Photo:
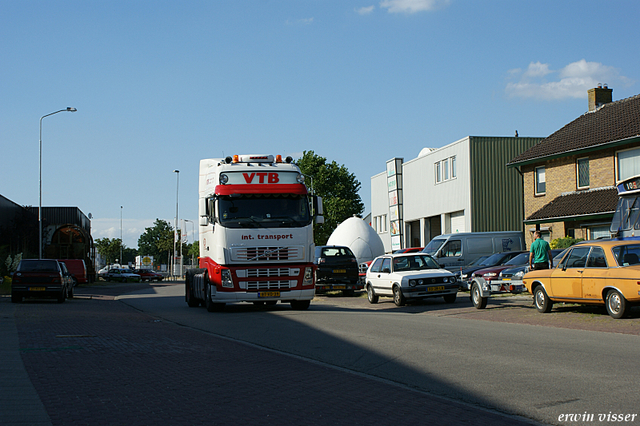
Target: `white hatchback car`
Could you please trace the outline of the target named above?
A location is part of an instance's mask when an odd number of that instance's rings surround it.
[[[442,268],[430,255],[423,253],[404,253],[402,254],[390,254],[377,257],[371,264],[366,274],[366,286],[367,296],[370,303],[377,303],[380,296],[392,296],[397,306],[403,306],[407,300],[414,300],[432,297],[443,297],[446,304],[455,302],[459,285],[454,274]]]

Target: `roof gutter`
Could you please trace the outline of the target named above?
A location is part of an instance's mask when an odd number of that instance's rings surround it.
[[[611,219],[616,211],[612,211],[610,212],[603,212],[588,214],[567,216],[555,217],[550,217],[538,219],[526,219],[522,222],[529,225],[534,224],[551,223],[555,222],[574,221],[583,220],[606,219]]]
[[[515,167],[538,163],[568,156],[572,154],[575,155],[587,153],[600,150],[604,148],[611,148],[628,144],[635,142],[640,142],[640,135],[636,135],[631,137],[614,141],[602,143],[600,144],[587,147],[558,153],[546,156],[537,157],[535,158],[517,162],[513,162],[507,163],[507,167]]]

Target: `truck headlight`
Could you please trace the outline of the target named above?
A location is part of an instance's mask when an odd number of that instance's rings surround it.
[[[222,287],[227,288],[232,288],[234,287],[232,279],[230,270],[224,268],[221,272],[221,283]]]
[[[306,267],[305,270],[303,281],[303,285],[312,285],[313,283],[313,271],[312,267]]]

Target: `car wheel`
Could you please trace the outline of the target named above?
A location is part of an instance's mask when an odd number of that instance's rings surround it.
[[[401,290],[400,286],[396,285],[393,289],[394,302],[398,307],[403,306],[406,304],[406,299]]]
[[[369,302],[369,303],[374,304],[378,303],[380,297],[376,295],[373,288],[371,284],[369,284],[366,289],[367,293],[367,298]]]
[[[551,311],[553,304],[550,300],[543,287],[540,285],[535,288],[534,294],[534,303],[537,310],[541,313],[548,313]]]
[[[60,292],[57,298],[57,302],[60,303],[66,302],[65,301],[67,294],[66,288],[63,287]]]
[[[21,294],[12,292],[11,295],[11,302],[14,303],[21,303],[23,299],[23,297]]]
[[[305,310],[309,308],[310,304],[310,300],[293,300],[290,302],[292,309],[297,310]]]
[[[606,308],[608,313],[612,318],[619,319],[625,317],[628,311],[628,307],[629,305],[626,300],[618,290],[612,290],[607,293],[606,300]]]
[[[477,309],[485,309],[489,298],[485,297],[482,297],[479,285],[476,283],[474,283],[471,289],[470,296],[473,306]]]
[[[454,303],[457,297],[457,294],[449,294],[443,296],[445,303],[452,304],[450,303]]]
[[[69,288],[68,291],[67,296],[68,294],[68,298],[74,298],[74,291],[73,286]]]

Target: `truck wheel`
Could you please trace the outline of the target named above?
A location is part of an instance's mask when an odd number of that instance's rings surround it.
[[[606,308],[608,313],[612,318],[617,319],[623,318],[627,314],[628,310],[628,304],[625,298],[616,290],[612,290],[607,293],[606,300]]]
[[[369,284],[366,289],[367,293],[367,296],[369,303],[374,304],[378,303],[379,299],[379,296],[376,295],[371,284]]]
[[[348,297],[352,297],[354,294],[354,290],[342,290],[342,292],[343,296]]]
[[[211,297],[211,285],[208,279],[208,275],[205,275],[204,280],[205,278],[206,297],[205,302],[205,306],[208,312],[221,312],[225,308],[225,303],[216,303],[212,302]]]
[[[553,304],[548,297],[542,285],[538,285],[534,291],[534,303],[537,310],[541,313],[548,313],[551,311]]]
[[[457,295],[458,294],[449,294],[443,296],[445,303],[446,303],[450,304],[455,302]]]
[[[193,278],[193,271],[188,270],[186,274],[185,283],[185,300],[189,307],[199,307],[200,301],[193,296],[192,282]]]
[[[475,282],[472,286],[470,296],[473,306],[477,309],[482,309],[486,308],[487,303],[488,299],[487,297],[482,297],[479,285]]]
[[[305,310],[309,308],[310,304],[310,300],[293,300],[290,302],[292,309],[297,310]]]
[[[394,302],[398,307],[403,306],[406,304],[406,299],[403,294],[401,288],[397,285],[393,287],[393,292]]]

